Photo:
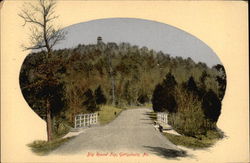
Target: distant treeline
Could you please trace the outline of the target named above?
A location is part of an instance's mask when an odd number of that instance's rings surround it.
[[[20,84],[24,97],[30,106],[41,118],[45,119],[46,113],[46,100],[49,96],[53,118],[64,118],[72,125],[74,116],[79,113],[92,112],[98,110],[100,105],[113,103],[117,106],[140,105],[153,102],[153,107],[155,111],[170,111],[174,117],[181,110],[189,111],[198,107],[203,109],[207,118],[213,122],[218,120],[210,117],[210,110],[217,109],[212,107],[221,107],[221,104],[213,104],[203,99],[222,100],[225,92],[226,82],[224,67],[221,65],[216,65],[211,68],[204,63],[195,63],[191,58],[173,57],[162,52],[157,52],[146,47],[133,46],[128,43],[123,43],[119,44],[113,43],[100,43],[91,45],[78,45],[76,48],[68,49],[55,50],[48,61],[44,52],[31,53],[27,56],[22,66],[20,74]],[[48,67],[53,70],[49,73],[45,73]],[[48,82],[47,78],[48,74],[50,77]]]

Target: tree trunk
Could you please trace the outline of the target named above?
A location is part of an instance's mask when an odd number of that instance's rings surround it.
[[[47,140],[50,141],[52,140],[52,127],[51,112],[51,106],[49,100],[50,99],[47,99],[46,110],[46,118],[47,132]]]

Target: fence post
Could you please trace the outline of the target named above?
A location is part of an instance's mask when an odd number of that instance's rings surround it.
[[[83,113],[83,126],[85,126],[85,115]]]

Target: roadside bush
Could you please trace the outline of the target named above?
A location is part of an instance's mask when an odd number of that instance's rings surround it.
[[[201,101],[199,101],[197,97],[180,88],[179,88],[176,94],[178,96],[177,100],[178,106],[178,111],[177,113],[173,113],[168,115],[169,123],[176,131],[180,133],[185,135],[194,137],[197,135],[201,135],[206,133],[206,130],[204,125],[204,121],[205,119],[203,111],[201,109]]]
[[[57,118],[52,121],[54,121],[53,130],[53,134],[54,138],[60,137],[68,133],[69,132],[71,127],[70,128],[70,124],[65,120],[60,118],[57,119]]]
[[[221,102],[215,92],[211,90],[207,91],[203,88],[199,88],[196,83],[192,75],[185,83],[179,84],[176,82],[174,76],[168,73],[162,83],[157,85],[154,91],[152,100],[153,108],[155,112],[161,112],[168,111],[168,123],[178,132],[184,135],[199,138],[206,135],[208,131],[216,131],[216,123],[221,112]]]

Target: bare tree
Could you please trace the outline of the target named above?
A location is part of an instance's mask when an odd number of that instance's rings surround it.
[[[64,39],[66,33],[58,27],[52,22],[59,17],[55,14],[55,10],[56,2],[53,0],[37,0],[36,3],[25,3],[21,11],[18,15],[24,20],[24,27],[28,22],[30,30],[30,42],[28,46],[24,46],[24,50],[36,50],[40,49],[42,50],[46,50],[46,59],[44,64],[39,68],[43,67],[41,73],[39,74],[43,82],[34,83],[28,86],[28,88],[37,89],[38,87],[43,88],[45,91],[59,83],[58,82],[53,74],[53,68],[54,64],[51,60],[52,51],[54,46],[60,41]],[[48,141],[52,141],[52,111],[51,102],[53,95],[49,94],[45,96],[46,108],[46,115],[47,135]]]
[[[37,5],[30,3],[25,3],[22,10],[21,9],[21,13],[17,14],[24,20],[24,27],[28,22],[30,25],[30,42],[28,46],[24,46],[24,49],[27,50],[46,49],[47,53],[47,57],[50,57],[51,55],[52,48],[60,41],[64,39],[66,33],[54,24],[53,23],[54,20],[58,18],[58,15],[55,15],[55,11],[56,1],[52,0],[36,0]]]

